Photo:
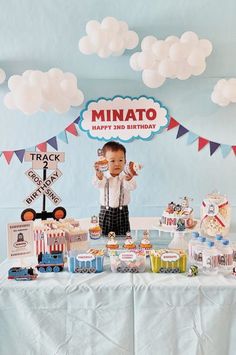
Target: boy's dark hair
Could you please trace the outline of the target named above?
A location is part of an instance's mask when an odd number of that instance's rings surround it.
[[[114,141],[110,141],[110,142],[105,143],[102,149],[104,156],[106,153],[106,152],[110,150],[111,151],[116,151],[120,150],[123,151],[125,156],[126,156],[126,149],[123,145],[119,143]]]

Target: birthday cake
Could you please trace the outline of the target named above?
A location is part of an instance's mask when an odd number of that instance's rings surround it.
[[[181,203],[177,204],[173,202],[169,203],[167,207],[164,211],[160,220],[160,222],[161,226],[166,227],[171,230],[183,231],[184,230],[188,228],[193,228],[196,224],[196,223],[193,218],[193,208],[189,206],[189,201],[191,200],[187,197],[183,197]]]

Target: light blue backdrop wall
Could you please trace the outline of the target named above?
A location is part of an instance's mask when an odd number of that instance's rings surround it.
[[[213,87],[219,78],[236,77],[236,2],[232,0],[200,0],[196,1],[182,0],[115,0],[53,0],[0,0],[0,67],[4,69],[8,78],[14,74],[19,74],[28,69],[37,69],[46,71],[53,67],[58,67],[65,71],[71,71],[76,75],[87,100],[104,96],[110,97],[117,94],[133,96],[143,94],[153,96],[160,100],[168,107],[170,114],[192,131],[217,142],[236,145],[236,104],[221,108],[211,102],[210,97]],[[186,137],[175,140],[176,130],[164,133],[148,142],[138,141],[127,144],[128,158],[144,163],[143,171],[138,178],[138,189],[133,194],[130,211],[133,216],[157,216],[169,200],[176,200],[181,196],[186,195],[193,196],[196,215],[199,216],[200,203],[204,195],[213,189],[217,189],[228,196],[233,207],[233,221],[236,217],[235,168],[235,158],[232,153],[224,160],[219,149],[210,159],[208,147],[198,154],[196,144],[186,145]],[[140,39],[151,34],[163,39],[170,35],[180,36],[183,32],[190,30],[196,32],[200,38],[207,38],[212,41],[214,49],[207,61],[207,68],[203,75],[185,81],[169,80],[159,89],[149,89],[142,84],[140,72],[133,72],[129,66],[129,57],[132,51],[128,51],[121,57],[114,57],[103,60],[95,56],[85,56],[78,51],[78,41],[85,33],[85,23],[91,19],[101,20],[107,16],[113,16],[128,23],[130,28],[138,32]],[[59,143],[59,150],[66,152],[66,162],[60,166],[64,175],[55,185],[55,191],[62,197],[63,203],[70,215],[77,217],[86,217],[98,212],[98,193],[91,185],[93,171],[92,166],[100,143],[89,139],[82,131],[79,138],[69,137],[69,144]],[[41,113],[28,117],[19,112],[7,110],[2,102],[7,89],[7,81],[0,88],[0,150],[13,150],[33,146],[48,139],[61,131],[79,115],[80,109],[72,109],[67,114]],[[6,223],[18,220],[24,205],[22,201],[33,190],[33,186],[24,173],[30,167],[28,163],[21,164],[15,155],[10,165],[6,164],[4,156],[0,158],[0,261],[6,256]],[[38,201],[32,206],[40,211],[42,202]],[[53,207],[48,204],[48,210]]]

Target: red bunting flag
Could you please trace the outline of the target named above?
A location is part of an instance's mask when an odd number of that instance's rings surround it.
[[[66,129],[66,131],[67,131],[73,135],[76,136],[78,136],[78,133],[76,127],[74,123],[70,124]]]
[[[3,153],[8,164],[9,165],[11,161],[14,151],[3,151]]]
[[[46,152],[47,150],[47,143],[45,142],[38,144],[37,147],[41,152]]]
[[[209,142],[210,141],[204,138],[200,137],[198,139],[198,151],[202,150]]]
[[[234,152],[235,156],[236,154],[236,146],[232,146],[232,148]]]
[[[179,124],[172,116],[170,119],[169,127],[168,125],[167,131],[176,127],[180,125]]]

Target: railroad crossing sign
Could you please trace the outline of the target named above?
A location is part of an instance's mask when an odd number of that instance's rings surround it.
[[[57,219],[65,218],[66,214],[66,210],[62,207],[58,207],[52,212],[48,212],[45,210],[46,202],[46,197],[50,199],[51,202],[57,205],[61,202],[61,198],[52,190],[51,186],[62,176],[62,172],[57,168],[58,163],[65,162],[65,153],[55,152],[26,152],[24,158],[25,161],[32,161],[32,168],[25,172],[26,175],[37,187],[32,193],[28,195],[23,202],[29,206],[34,202],[40,197],[43,196],[43,209],[41,213],[36,213],[33,209],[29,208],[23,211],[21,215],[21,220],[33,220],[36,218],[46,219],[51,217]],[[39,170],[43,168],[43,178],[38,174],[37,174],[35,170]],[[53,170],[53,171],[47,178],[47,170]]]

